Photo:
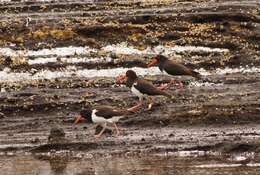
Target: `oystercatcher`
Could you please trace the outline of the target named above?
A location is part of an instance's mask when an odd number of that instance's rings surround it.
[[[143,103],[143,98],[146,97],[148,98],[149,106],[148,105],[148,110],[150,110],[153,104],[154,99],[150,96],[155,96],[159,95],[166,96],[171,98],[172,97],[170,94],[163,91],[156,87],[152,84],[148,82],[143,79],[139,78],[136,73],[132,70],[128,70],[125,75],[121,75],[117,77],[117,82],[121,82],[126,79],[126,86],[130,88],[132,92],[132,93],[139,97],[139,103],[135,106],[132,108],[140,107]]]
[[[159,68],[161,72],[166,73],[166,74],[175,76],[176,75],[186,75],[194,77],[197,79],[201,79],[201,77],[200,73],[197,72],[181,64],[169,59],[166,57],[162,55],[158,55],[154,57],[148,65],[148,67],[155,66],[153,65],[158,65]],[[168,85],[160,89],[165,89],[169,88],[169,85],[175,83],[175,82],[173,79]],[[179,81],[179,84],[181,88],[183,88],[183,84]]]
[[[102,126],[103,128],[100,132],[99,134],[95,135],[95,138],[99,138],[102,135],[106,128],[110,128],[106,125],[111,124],[112,124],[116,130],[116,135],[119,135],[119,130],[116,124],[121,118],[128,114],[132,112],[134,112],[138,109],[137,107],[131,108],[124,110],[116,109],[109,106],[99,106],[95,107],[92,107],[94,108],[89,107],[81,111],[79,116],[77,116],[75,121],[74,124],[77,124],[83,118],[87,120],[88,122],[97,124]]]

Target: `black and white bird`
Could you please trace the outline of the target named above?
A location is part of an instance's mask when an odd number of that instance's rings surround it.
[[[165,92],[154,86],[154,85],[143,79],[138,77],[136,73],[132,70],[128,70],[125,75],[121,75],[117,77],[117,82],[121,82],[126,79],[126,86],[130,88],[133,94],[135,94],[139,99],[139,103],[135,106],[133,107],[138,107],[142,105],[143,104],[143,100],[146,96],[148,99],[149,103],[148,110],[150,110],[153,104],[154,99],[150,96],[159,96],[157,95],[165,96],[170,98],[172,97],[169,93]]]
[[[147,66],[148,67],[155,66],[153,65],[158,65],[160,71],[168,75],[177,76],[183,76],[181,75],[191,76],[197,79],[201,79],[201,77],[202,77],[200,73],[193,70],[187,67],[180,63],[173,61],[175,60],[170,60],[170,59],[162,55],[156,55]],[[182,82],[179,81],[179,84],[182,89],[183,87],[183,86]],[[175,82],[173,79],[170,84],[174,84]],[[169,87],[168,85],[167,87]]]
[[[108,124],[112,124],[113,126],[116,130],[116,135],[119,135],[119,130],[116,124],[118,121],[126,115],[132,113],[130,112],[135,112],[137,108],[132,108],[124,110],[118,109],[113,108],[109,106],[98,106],[96,107],[92,107],[94,108],[89,107],[81,111],[79,116],[76,117],[75,124],[80,122],[79,121],[83,118],[86,119],[88,122],[97,124],[102,126],[103,128],[100,132],[100,133],[94,136],[97,138],[99,138],[104,132],[108,128]]]

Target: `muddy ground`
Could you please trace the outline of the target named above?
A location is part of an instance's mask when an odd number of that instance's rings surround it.
[[[87,46],[99,50],[87,56],[93,57],[110,56],[113,60],[109,62],[66,63],[28,64],[25,60],[34,58],[25,58],[21,55],[11,56],[0,54],[1,70],[9,68],[11,72],[24,72],[28,71],[32,74],[44,70],[58,71],[73,65],[81,69],[106,69],[120,67],[144,67],[150,58],[145,55],[131,54],[119,54],[103,52],[101,48],[107,45],[116,44],[124,42],[133,47],[140,50],[159,45],[168,46],[201,46],[213,48],[228,49],[228,52],[221,52],[217,53],[194,51],[178,53],[176,59],[193,68],[202,68],[212,73],[204,80],[199,80],[200,85],[194,85],[195,80],[189,77],[177,77],[186,85],[183,93],[176,87],[172,87],[168,90],[175,98],[169,99],[162,97],[157,97],[156,102],[151,111],[141,110],[134,114],[127,116],[119,122],[121,133],[117,138],[108,133],[99,140],[94,140],[95,126],[83,122],[77,126],[73,124],[74,118],[82,108],[88,105],[95,105],[100,104],[116,106],[120,108],[127,108],[135,104],[138,99],[125,87],[115,83],[115,77],[68,77],[52,79],[26,80],[17,82],[7,81],[1,81],[0,106],[0,150],[3,155],[24,152],[36,154],[63,151],[68,151],[68,157],[77,157],[77,153],[98,155],[110,154],[134,156],[171,153],[182,151],[204,151],[212,154],[216,152],[225,154],[251,152],[255,153],[255,157],[251,157],[255,162],[259,161],[260,145],[260,72],[233,72],[221,74],[216,74],[215,69],[228,67],[232,69],[253,67],[260,68],[260,3],[256,1],[224,1],[220,0],[212,1],[204,0],[188,1],[182,0],[174,1],[98,1],[74,1],[45,2],[35,1],[18,1],[2,2],[0,8],[0,48],[7,47],[16,50],[37,50],[47,48],[74,46]],[[145,78],[157,85],[168,81],[172,78],[164,75],[145,76]],[[53,139],[48,139],[51,129],[56,129],[62,133]],[[170,54],[173,58],[177,54]]]

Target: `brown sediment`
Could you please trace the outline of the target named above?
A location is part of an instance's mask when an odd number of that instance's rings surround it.
[[[168,91],[175,96],[175,101],[161,97],[156,98],[156,102],[151,111],[142,110],[135,114],[128,116],[120,122],[122,133],[118,138],[110,137],[110,132],[99,141],[93,141],[94,127],[84,122],[78,126],[73,125],[74,116],[87,104],[98,104],[111,105],[124,108],[134,105],[138,99],[131,94],[129,89],[115,84],[114,79],[97,77],[91,78],[66,78],[34,80],[18,82],[1,82],[1,87],[7,91],[0,94],[0,108],[1,112],[0,121],[0,151],[18,151],[47,152],[51,150],[89,151],[98,154],[117,150],[121,153],[143,151],[149,153],[155,153],[169,151],[194,150],[229,152],[236,150],[259,152],[259,124],[260,86],[259,71],[250,73],[233,73],[221,75],[213,74],[208,77],[212,85],[187,87],[193,80],[186,77],[179,78],[186,86],[183,94],[174,86]],[[179,53],[179,57],[170,56],[193,68],[204,68],[208,70],[229,66],[235,68],[248,65],[259,67],[259,3],[246,1],[238,2],[212,1],[191,1],[135,2],[131,1],[109,2],[104,1],[92,4],[76,1],[68,3],[61,2],[47,3],[34,2],[17,4],[13,2],[3,4],[0,8],[1,15],[0,22],[0,46],[15,49],[25,49],[34,50],[48,48],[70,46],[89,46],[100,51],[89,56],[94,57],[107,56],[111,54],[101,52],[99,49],[107,45],[125,42],[140,50],[144,49],[157,42],[162,45],[203,46],[228,49],[230,51],[221,53],[191,52]],[[150,61],[147,57],[133,54],[127,55],[115,54],[111,62],[71,63],[54,63],[29,65],[26,58],[19,56],[0,56],[1,70],[8,66],[14,72],[30,71],[32,69],[41,70],[57,70],[67,66],[74,65],[83,69],[121,67],[144,67]],[[58,124],[66,134],[66,143],[52,144],[48,142],[49,130]],[[167,82],[173,77],[157,76],[144,77],[156,85]],[[27,16],[31,19],[26,27]],[[227,148],[222,145],[231,145],[232,148]]]

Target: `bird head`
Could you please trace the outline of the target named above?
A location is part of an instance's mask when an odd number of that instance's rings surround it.
[[[138,78],[138,77],[134,71],[133,70],[129,70],[124,74],[126,75],[119,75],[117,78],[117,82],[121,82],[125,80],[125,79],[129,79],[134,80],[137,78]]]
[[[83,118],[90,122],[91,120],[92,110],[89,108],[82,110],[78,116],[76,118],[74,124],[76,124],[80,122]]]
[[[147,67],[151,67],[159,63],[163,63],[164,61],[168,60],[168,58],[162,55],[156,55],[156,56],[152,58],[151,62],[147,65]]]

